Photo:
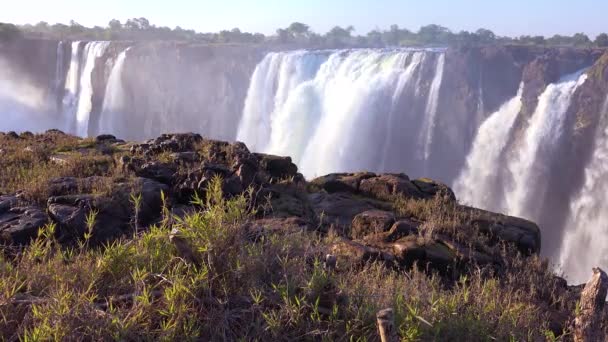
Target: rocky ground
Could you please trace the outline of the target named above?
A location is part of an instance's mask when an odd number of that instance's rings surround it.
[[[406,174],[375,174],[370,172],[331,174],[307,182],[289,158],[250,152],[244,144],[208,140],[196,134],[166,134],[144,143],[125,142],[109,135],[85,140],[53,130],[40,135],[0,133],[0,239],[4,246],[2,295],[0,309],[5,317],[1,331],[6,339],[33,337],[69,339],[123,338],[130,339],[194,337],[231,340],[238,338],[320,339],[377,338],[374,315],[377,310],[391,306],[397,311],[397,334],[405,340],[488,340],[513,338],[517,340],[571,339],[581,287],[569,287],[537,256],[541,248],[540,227],[529,221],[460,205],[455,194],[445,185],[429,179],[410,179]],[[89,300],[73,299],[74,313],[63,312],[49,303],[61,289],[92,296]],[[193,281],[182,295],[192,299],[174,313],[169,289],[177,283],[176,274]],[[133,251],[121,272],[108,270],[104,261],[117,245]],[[72,280],[44,278],[54,272],[88,272],[101,278],[83,274]],[[78,329],[92,314],[102,324],[91,330]],[[164,255],[162,271],[140,260],[157,260],[155,254]],[[152,254],[146,241],[157,238],[164,240]],[[206,269],[204,281],[183,268]],[[157,311],[139,307],[142,294]],[[206,293],[196,293],[197,282],[205,282]],[[198,321],[186,320],[183,312],[190,312]],[[142,288],[134,272],[143,272]],[[212,315],[209,310],[223,310],[220,318]],[[116,298],[128,299],[113,309]],[[133,322],[134,312],[147,316]]]

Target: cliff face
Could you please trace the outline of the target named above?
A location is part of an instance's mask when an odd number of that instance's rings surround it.
[[[232,46],[212,46],[171,43],[161,44],[152,43],[135,46],[128,51],[122,77],[126,99],[125,107],[128,114],[123,120],[127,132],[137,132],[127,137],[141,139],[157,135],[165,131],[195,131],[221,139],[232,140],[235,136],[251,74],[257,63],[263,56],[263,52],[255,47]]]

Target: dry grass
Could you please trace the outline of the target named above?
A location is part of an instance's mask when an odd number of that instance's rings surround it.
[[[394,307],[399,335],[406,341],[439,340],[443,341],[538,340],[550,335],[548,308],[561,307],[567,316],[572,310],[563,305],[566,296],[552,282],[553,277],[544,263],[534,258],[512,260],[506,276],[494,277],[482,268],[448,287],[437,275],[429,275],[415,269],[405,273],[372,264],[360,269],[325,270],[319,258],[330,239],[313,232],[272,233],[252,240],[244,227],[253,216],[246,194],[226,201],[222,196],[220,180],[216,179],[210,184],[207,201],[199,200],[200,209],[181,220],[174,218],[131,239],[118,241],[99,249],[62,249],[53,238],[52,226],[41,233],[39,238],[14,260],[0,260],[0,332],[4,339],[41,340],[229,340],[376,340],[375,314],[380,308]],[[169,240],[172,229],[177,229],[195,255],[188,261]]]
[[[114,177],[119,175],[120,171],[116,167],[115,159],[121,153],[114,147],[98,144],[92,139],[84,139],[62,134],[46,134],[16,139],[6,136],[0,136],[0,146],[2,150],[0,154],[0,193],[12,193],[23,191],[23,198],[33,202],[44,203],[49,196],[48,180],[59,177],[71,177],[84,178],[94,176]]]

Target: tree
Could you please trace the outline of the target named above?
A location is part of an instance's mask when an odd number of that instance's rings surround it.
[[[22,33],[16,25],[4,23],[0,23],[0,42],[12,41],[14,40],[22,37]]]
[[[572,37],[573,39],[573,41],[574,45],[579,46],[591,45],[591,41],[587,35],[583,33],[577,33]]]
[[[108,28],[113,31],[118,31],[122,29],[122,24],[119,20],[115,19],[112,19],[108,24]]]
[[[452,34],[450,30],[445,27],[438,25],[432,24],[425,26],[421,27],[418,32],[418,39],[423,43],[445,43],[450,42]]]
[[[334,26],[325,36],[329,44],[335,46],[345,45],[349,43],[352,37],[352,32],[354,31],[354,27],[350,26],[343,28],[339,26]]]
[[[291,32],[293,35],[301,37],[307,37],[310,33],[309,29],[311,28],[307,25],[302,23],[297,22],[293,22],[287,29],[287,31]]]
[[[150,28],[150,23],[147,18],[140,17],[142,18],[138,18],[128,19],[126,23],[125,24],[125,28],[133,30],[146,30]]]
[[[596,46],[601,47],[608,47],[608,34],[604,33],[600,33],[596,38],[594,42]]]
[[[491,30],[480,28],[475,33],[479,38],[480,43],[485,43],[485,44],[494,42],[496,40],[496,36]]]
[[[286,29],[278,29],[276,30],[277,40],[278,42],[283,44],[288,43],[291,41],[291,37],[290,32]]]

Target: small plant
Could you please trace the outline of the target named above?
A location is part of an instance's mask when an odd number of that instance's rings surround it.
[[[135,231],[135,235],[138,235],[139,231],[139,216],[141,208],[142,200],[142,195],[141,193],[135,194],[136,193],[131,193],[130,197],[130,201],[132,204],[134,208],[133,225]]]

